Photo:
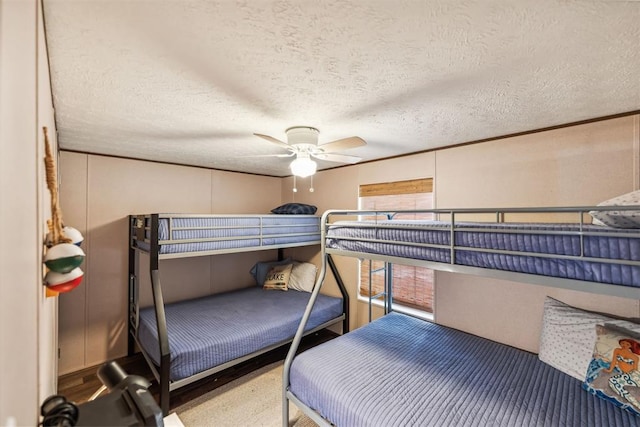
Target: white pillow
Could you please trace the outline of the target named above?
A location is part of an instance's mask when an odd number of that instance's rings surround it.
[[[288,288],[300,291],[308,292],[312,292],[316,280],[317,268],[315,264],[302,262],[294,262],[291,274],[289,279]]]
[[[622,228],[640,228],[640,211],[636,210],[618,211],[611,210],[613,211],[591,211],[589,212],[592,217],[611,227]],[[598,206],[617,206],[640,205],[640,189],[605,201],[598,204]]]
[[[585,380],[588,368],[593,355],[593,350],[596,340],[596,334],[595,325],[614,325],[640,333],[640,324],[574,308],[550,297],[546,297],[544,307],[543,322],[540,341],[539,358],[542,362],[546,363],[563,372],[581,381]]]

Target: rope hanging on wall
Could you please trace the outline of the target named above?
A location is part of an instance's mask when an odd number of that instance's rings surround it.
[[[43,127],[45,147],[45,166],[47,186],[51,195],[51,211],[52,219],[47,221],[50,233],[51,240],[46,242],[48,246],[53,246],[62,243],[71,243],[72,239],[66,237],[63,230],[62,213],[59,203],[59,195],[58,191],[56,167],[49,140],[47,127]]]
[[[44,257],[44,262],[49,270],[45,275],[44,282],[48,289],[57,293],[70,291],[79,285],[84,275],[79,267],[85,257],[84,251],[79,247],[83,240],[81,233],[74,228],[63,226],[62,213],[59,202],[59,195],[57,183],[57,175],[53,153],[51,149],[47,128],[43,126],[45,149],[45,165],[46,181],[51,197],[51,211],[52,219],[47,220],[49,231],[44,243],[48,249]]]

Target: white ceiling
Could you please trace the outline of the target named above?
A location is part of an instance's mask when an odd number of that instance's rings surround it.
[[[285,128],[297,125],[319,128],[321,143],[356,135],[367,141],[367,146],[342,152],[371,160],[615,114],[640,110],[640,0],[487,0],[465,1],[443,0],[237,0],[207,1],[43,0],[59,144],[62,149],[278,176],[290,175],[288,159],[255,155],[286,153],[284,149],[252,135],[257,132],[285,140]],[[340,165],[319,160],[319,170]]]

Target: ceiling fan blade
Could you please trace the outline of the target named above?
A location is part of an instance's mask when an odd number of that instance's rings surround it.
[[[321,153],[311,153],[312,156],[322,160],[332,161],[333,162],[346,163],[355,164],[363,159],[359,157],[339,154]]]
[[[242,156],[245,157],[275,157],[282,158],[293,157],[296,153],[294,152],[292,152],[288,154],[268,154],[258,155],[254,155]]]
[[[324,144],[318,145],[318,148],[326,153],[340,151],[354,148],[366,145],[366,143],[361,137],[354,136],[330,142]]]
[[[285,148],[290,149],[291,147],[290,145],[286,143],[268,135],[258,134],[259,133],[254,133],[254,135],[267,140],[268,141]]]

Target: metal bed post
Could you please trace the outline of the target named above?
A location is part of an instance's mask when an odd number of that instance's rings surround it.
[[[326,238],[325,240],[327,219],[331,211],[327,211],[322,215],[321,222],[321,242],[322,264],[319,274],[305,310],[297,330],[286,357],[283,368],[282,420],[283,427],[288,427],[289,415],[289,403],[287,395],[290,374],[290,370],[293,359],[298,349],[313,307],[322,287],[326,274],[328,259],[325,252],[326,242]]]
[[[335,263],[331,255],[327,255],[327,261],[334,277],[339,288],[341,292],[343,301],[343,311],[344,315],[343,324],[343,334],[349,332],[349,296],[343,281]]]
[[[167,328],[162,291],[159,276],[159,253],[158,230],[159,214],[152,214],[150,220],[150,249],[149,253],[150,259],[150,274],[157,326],[160,356],[160,406],[164,414],[168,416],[169,410],[169,403],[170,391],[169,386],[170,364],[170,355]]]
[[[387,314],[392,311],[392,301],[393,297],[392,294],[393,272],[393,264],[391,263],[385,262],[385,294],[386,292],[385,298],[384,313]]]
[[[135,339],[134,335],[135,331],[134,324],[134,317],[137,312],[136,274],[136,259],[137,253],[133,246],[134,237],[133,233],[135,217],[130,214],[128,224],[129,228],[128,232],[129,238],[129,245],[128,252],[129,256],[128,261],[128,341],[127,352],[128,356],[133,356],[135,349]]]

